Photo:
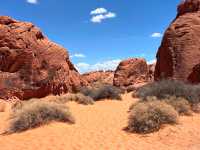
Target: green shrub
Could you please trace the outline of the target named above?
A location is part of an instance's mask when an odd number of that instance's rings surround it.
[[[74,119],[69,111],[68,107],[62,104],[55,103],[51,102],[41,101],[34,101],[21,105],[21,107],[17,107],[16,111],[11,114],[10,119],[11,119],[9,128],[7,132],[5,133],[13,133],[20,132],[33,128],[37,127],[41,125],[46,124],[52,121],[66,122],[73,123],[74,123]]]
[[[156,131],[160,129],[161,125],[166,124],[173,124],[177,123],[178,118],[178,114],[174,108],[164,102],[160,101],[148,101],[144,102],[139,102],[133,106],[132,105],[132,109],[130,113],[128,125],[128,129],[130,132],[143,133],[150,133]]]
[[[103,86],[95,87],[90,87],[92,88],[86,87],[82,88],[80,92],[87,96],[91,97],[92,98],[96,101],[103,99],[112,99],[121,100],[121,90],[118,88],[114,86],[108,85],[101,85]]]
[[[189,84],[184,83],[180,81],[170,80],[162,80],[162,81],[151,83],[147,85],[144,86],[137,91],[137,96],[144,100],[149,96],[154,96],[158,98],[159,99],[163,99],[170,96],[180,97],[184,98],[189,101],[189,103],[193,104],[195,103],[199,103],[199,88],[200,90],[199,86],[193,86]]]

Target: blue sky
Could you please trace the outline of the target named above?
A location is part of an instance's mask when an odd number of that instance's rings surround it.
[[[155,59],[156,52],[160,44],[164,32],[176,15],[176,8],[180,0],[170,0],[166,1],[160,0],[4,0],[0,6],[0,15],[7,15],[19,20],[32,22],[40,28],[48,38],[66,48],[70,53],[72,62],[79,68],[80,72],[99,69],[114,69],[120,60],[132,57],[143,57],[150,61]]]

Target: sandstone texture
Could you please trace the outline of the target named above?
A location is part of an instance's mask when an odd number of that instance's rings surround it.
[[[98,83],[113,85],[113,81],[114,73],[113,71],[92,71],[94,72],[90,72],[82,74],[83,79],[85,80],[91,85]]]
[[[14,97],[21,99],[28,99],[34,97],[40,98],[45,96],[49,94],[60,94],[73,91],[82,86],[88,83],[82,80],[80,75],[70,61],[69,56],[66,50],[62,47],[54,43],[47,39],[43,34],[36,26],[31,23],[17,21],[9,17],[5,16],[0,16],[0,98],[7,99]]]
[[[146,82],[149,80],[149,72],[147,63],[145,59],[139,58],[131,58],[126,60],[125,60],[120,63],[116,70],[114,74],[114,77],[113,82],[114,86],[120,87],[124,89],[134,89],[134,87],[138,84]]]
[[[200,0],[184,0],[178,7],[178,12],[177,16],[166,31],[163,38],[161,45],[157,53],[157,62],[154,76],[155,80],[159,80],[163,78],[168,78],[180,80],[185,81],[189,81],[193,83],[200,83],[199,75],[200,77],[200,71],[199,67],[200,61],[200,8]]]

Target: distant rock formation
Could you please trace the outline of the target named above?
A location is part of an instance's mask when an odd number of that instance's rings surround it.
[[[98,83],[113,85],[113,81],[114,73],[113,71],[92,71],[94,72],[90,72],[82,74],[83,79],[87,81],[89,85],[92,85]]]
[[[155,72],[155,81],[164,78],[169,78],[186,81],[189,81],[193,83],[200,83],[199,75],[200,77],[200,69],[197,69],[198,64],[200,64],[200,0],[184,0],[178,7],[178,12],[177,16],[166,31],[163,38],[161,45],[157,53],[157,62]]]
[[[121,88],[126,90],[129,89],[134,89],[134,87],[138,84],[140,84],[148,81],[149,79],[149,72],[147,63],[145,59],[139,58],[132,58],[125,60],[120,63],[116,70],[114,74],[114,78],[113,81],[114,86],[121,87]]]
[[[81,79],[81,77],[69,59],[69,56],[66,50],[62,47],[48,40],[38,28],[31,23],[17,21],[9,17],[5,16],[0,16],[0,98],[7,99],[13,97],[17,97],[20,99],[28,99],[34,97],[40,98],[45,96],[49,94],[59,94],[73,91],[83,85],[87,84],[87,82]]]

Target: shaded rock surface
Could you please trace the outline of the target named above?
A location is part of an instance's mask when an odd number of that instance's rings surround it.
[[[142,83],[147,82],[149,79],[149,72],[147,63],[145,59],[139,58],[132,58],[125,60],[120,63],[116,70],[114,74],[113,85],[130,91],[135,89],[136,85]]]
[[[40,98],[49,94],[59,94],[68,92],[73,91],[83,85],[88,83],[82,80],[80,75],[70,61],[69,56],[66,50],[62,47],[54,43],[47,39],[39,29],[31,23],[17,21],[8,17],[4,16],[0,16],[0,98],[7,99],[13,97],[17,97],[21,99],[28,99],[34,97]]]
[[[200,74],[198,67],[197,67],[200,62],[200,5],[200,0],[184,0],[178,7],[178,12],[177,16],[166,31],[163,38],[161,45],[157,53],[157,62],[155,72],[155,81],[164,78],[169,78],[193,82],[193,83],[197,82],[198,83],[200,82],[199,78]]]
[[[92,71],[94,72],[90,72],[82,74],[83,79],[85,80],[91,85],[98,83],[109,84],[109,85],[113,85],[113,81],[114,73],[113,71]]]

